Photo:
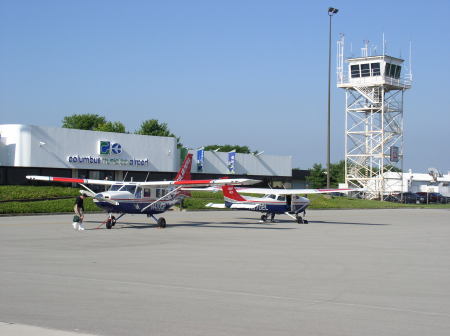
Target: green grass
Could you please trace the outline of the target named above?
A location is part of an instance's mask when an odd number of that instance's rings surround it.
[[[79,189],[75,188],[54,186],[0,186],[0,201],[9,201],[7,202],[0,202],[0,214],[36,213],[71,212],[73,212],[73,209],[76,196],[80,195]],[[93,203],[92,199],[87,199],[84,201],[85,211],[96,211],[101,210]],[[65,199],[51,199],[59,197],[70,197]],[[15,202],[15,200],[34,200],[32,201],[27,201]]]
[[[212,192],[192,191],[191,193],[192,197],[184,199],[182,207],[185,209],[197,210],[202,209],[212,209],[204,206],[209,203],[223,203],[223,192],[215,192],[217,193]]]
[[[14,202],[0,203],[0,214],[9,214],[32,213],[50,213],[69,212],[73,212],[75,197],[70,199],[65,199],[46,201],[18,202]],[[86,199],[84,202],[85,211],[102,211],[93,203],[92,199]]]
[[[11,200],[26,200],[31,199],[40,201],[10,202],[0,202],[0,214],[41,213],[66,212],[73,212],[75,198],[79,193],[79,189],[75,188],[61,187],[23,186],[0,186],[0,201]],[[414,204],[402,204],[350,198],[346,197],[335,197],[329,198],[323,195],[309,195],[308,197],[311,201],[310,209],[366,209],[389,208],[450,208],[450,204],[422,204],[418,205]],[[209,192],[193,191],[191,198],[188,198],[183,201],[183,208],[190,210],[209,209],[204,207],[208,203],[223,203],[223,196],[222,192],[213,193]],[[93,202],[89,197],[84,203],[86,211],[101,211]],[[38,200],[41,199],[50,199],[57,197],[71,197],[67,199],[47,200]]]
[[[76,197],[79,193],[79,189],[69,187],[51,186],[0,186],[0,201],[11,200],[34,199],[39,199],[61,197],[72,196]]]
[[[375,209],[398,208],[450,208],[450,204],[405,204],[388,202],[384,202],[373,200],[369,200],[345,197],[337,197],[327,198],[326,196],[317,194],[315,195],[309,195],[308,197],[311,201],[310,209]]]

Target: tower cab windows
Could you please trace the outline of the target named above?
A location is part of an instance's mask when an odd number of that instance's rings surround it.
[[[398,79],[400,78],[401,70],[401,66],[389,63],[386,63],[385,74],[385,76],[388,76],[393,78]]]
[[[380,76],[381,74],[380,68],[380,64],[381,63],[377,62],[375,63],[371,63],[355,64],[350,66],[350,71],[352,79],[353,78],[365,77],[376,76]]]
[[[379,76],[381,75],[380,68],[380,63],[370,63],[371,70],[372,76]]]
[[[370,64],[366,63],[368,64],[361,64],[361,77],[369,77],[370,75]]]
[[[355,78],[377,76],[381,76],[381,66],[379,62],[375,62],[373,63],[354,64],[350,65],[350,72],[351,78]],[[390,77],[392,78],[399,79],[401,74],[401,67],[402,66],[390,63],[385,63],[384,70],[384,76]]]

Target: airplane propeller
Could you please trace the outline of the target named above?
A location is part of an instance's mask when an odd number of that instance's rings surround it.
[[[81,183],[80,184],[81,186],[87,190],[80,190],[81,193],[87,195],[87,196],[102,202],[106,202],[113,205],[119,205],[119,202],[103,197],[104,196],[100,193],[96,193],[85,185]]]

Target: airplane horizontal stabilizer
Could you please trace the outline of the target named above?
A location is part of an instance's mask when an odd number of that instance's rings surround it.
[[[215,208],[223,209],[226,208],[225,204],[217,204],[213,203],[209,203],[205,205],[206,207]]]
[[[251,210],[255,209],[258,205],[259,204],[248,204],[239,203],[235,204],[231,204],[230,208],[233,209],[242,209]]]

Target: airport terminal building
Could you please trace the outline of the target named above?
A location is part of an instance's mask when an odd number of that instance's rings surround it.
[[[0,128],[0,184],[18,185],[32,183],[25,179],[25,175],[38,175],[97,179],[132,180],[136,181],[173,179],[178,171],[183,152],[177,149],[176,138],[165,137],[59,128],[17,124],[2,124]],[[199,150],[191,150],[193,156],[192,175],[194,179],[203,178],[216,178],[227,176],[245,177],[262,179],[266,183],[289,183],[292,178],[292,156],[261,155],[215,152]]]

